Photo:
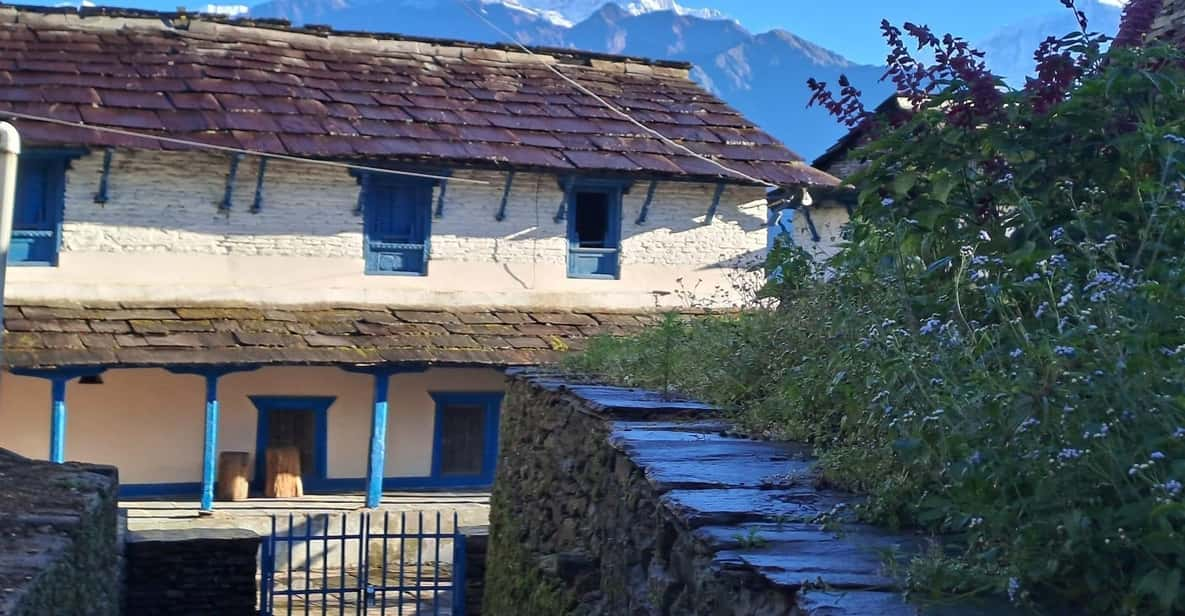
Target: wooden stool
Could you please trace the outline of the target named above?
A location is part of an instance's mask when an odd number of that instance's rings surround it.
[[[300,450],[296,447],[279,447],[266,449],[266,472],[264,490],[266,498],[293,498],[303,496],[303,486],[301,475]]]
[[[216,498],[220,501],[242,501],[248,499],[249,483],[249,452],[225,451],[220,453],[218,464],[218,474]]]

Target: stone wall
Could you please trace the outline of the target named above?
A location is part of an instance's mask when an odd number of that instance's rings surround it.
[[[268,162],[260,211],[252,213],[259,163],[249,156],[239,164],[230,210],[221,210],[230,158],[221,154],[119,150],[113,152],[106,203],[94,203],[102,175],[103,151],[95,151],[73,161],[67,175],[60,261],[57,268],[22,268],[10,274],[10,297],[25,300],[179,300],[305,303],[326,302],[472,305],[651,308],[655,302],[654,291],[676,292],[680,277],[689,288],[700,282],[703,291],[719,285],[765,251],[767,211],[762,187],[729,186],[723,194],[715,219],[705,221],[716,187],[709,183],[659,182],[644,225],[635,224],[648,192],[648,182],[638,180],[623,201],[620,281],[567,279],[567,221],[553,221],[563,196],[556,174],[520,173],[514,177],[503,221],[496,221],[507,179],[505,172],[455,170],[444,194],[442,216],[431,220],[428,276],[366,276],[363,259],[363,218],[355,213],[360,186],[347,170],[280,161]],[[185,284],[177,284],[177,272],[185,272]]]
[[[265,175],[262,210],[251,214],[258,171],[257,160],[246,157],[238,167],[231,211],[220,211],[229,163],[226,155],[200,153],[167,153],[119,149],[113,156],[106,204],[93,203],[102,173],[103,152],[95,152],[74,161],[68,174],[62,248],[63,252],[165,252],[362,258],[362,218],[354,214],[360,185],[346,170],[271,160]],[[515,176],[503,222],[495,221],[507,177],[503,172],[456,171],[445,193],[442,217],[432,219],[432,258],[441,260],[564,263],[567,248],[566,223],[552,221],[563,195],[556,175],[521,172]],[[623,211],[623,263],[715,263],[724,252],[744,253],[763,246],[764,190],[733,185],[724,194],[716,222],[701,226],[715,190],[715,184],[663,181],[657,188],[645,226],[634,225],[647,193],[647,183],[639,181],[625,199]],[[739,205],[762,200],[760,206],[741,213]],[[462,180],[480,180],[487,184],[469,184]]]
[[[61,465],[29,460],[0,448],[0,616],[43,616],[50,615],[113,616],[120,613],[118,570],[117,512],[118,474],[115,468],[72,463]]]
[[[1160,13],[1154,22],[1149,37],[1180,45],[1185,44],[1185,0],[1164,0]]]
[[[920,547],[920,538],[890,534],[850,522],[845,512],[851,496],[815,487],[814,461],[798,446],[733,438],[717,412],[701,404],[670,401],[644,391],[576,384],[538,373],[516,373],[502,411],[501,455],[492,500],[490,549],[483,614],[490,616],[573,614],[784,615],[789,616],[902,615],[919,613],[899,594],[896,580],[884,573],[884,552],[907,553]],[[943,614],[1009,614],[1006,604],[956,606]],[[822,528],[824,519],[843,527],[839,533]]]
[[[792,222],[793,230],[792,241],[818,260],[826,260],[838,253],[845,241],[844,230],[850,219],[848,212],[842,205],[830,203],[820,207],[809,207],[810,220],[814,225],[818,240],[812,233],[806,217],[808,209],[801,208],[794,210]]]
[[[257,594],[256,578],[257,556],[260,540],[256,533],[242,529],[197,529],[185,531],[143,531],[129,533],[126,542],[126,614],[138,616],[202,616],[216,614],[220,616],[249,616],[255,614]]]

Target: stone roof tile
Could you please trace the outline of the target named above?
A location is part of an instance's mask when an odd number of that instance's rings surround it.
[[[539,65],[541,59],[672,140],[734,168],[750,160],[765,163],[742,168],[765,182],[837,184],[836,179],[810,168],[801,158],[689,78],[690,65],[541,47],[534,57],[504,46],[287,27],[278,21],[229,20],[211,15],[158,13],[120,9],[18,7],[13,17],[0,23],[0,97],[0,110],[81,120],[97,126],[165,132],[170,136],[204,143],[244,147],[269,153],[335,158],[382,157],[403,162],[430,159],[479,168],[515,167],[552,171],[624,172],[664,177],[746,182],[713,164],[672,157],[671,148]],[[16,119],[29,145],[110,146],[176,150],[191,146]]]
[[[557,360],[563,351],[582,348],[587,336],[604,333],[619,335],[638,331],[650,313],[538,310],[446,310],[361,307],[302,306],[279,308],[219,305],[187,306],[147,303],[114,305],[46,305],[26,304],[6,306],[5,365],[10,368],[43,369],[76,366],[144,367],[182,365],[354,365],[407,363],[464,366],[478,365],[501,366],[533,365]]]

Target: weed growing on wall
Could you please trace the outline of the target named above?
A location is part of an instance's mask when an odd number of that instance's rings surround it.
[[[861,153],[870,163],[853,181],[860,194],[850,245],[830,263],[825,284],[798,250],[782,243],[771,252],[764,298],[777,306],[699,320],[671,322],[628,340],[597,340],[570,364],[635,386],[666,387],[732,408],[752,431],[813,443],[829,480],[871,495],[859,513],[877,524],[923,528],[943,537],[944,547],[918,556],[906,574],[915,591],[1005,594],[1018,604],[1096,614],[1152,614],[1185,612],[1185,161],[1185,55],[1166,45],[1139,46],[1144,36],[1129,23],[1115,48],[1104,55],[1105,39],[1083,31],[1047,41],[1037,53],[1038,76],[1021,91],[1004,90],[967,43],[914,26],[884,28],[892,48],[890,76],[917,110],[903,126],[879,126],[879,137]],[[837,95],[815,83],[816,99],[850,123],[870,122],[851,83]],[[933,64],[912,58],[906,38],[933,52]],[[1139,0],[1128,11],[1148,10]]]

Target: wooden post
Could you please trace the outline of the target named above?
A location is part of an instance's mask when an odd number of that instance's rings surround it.
[[[218,501],[242,501],[248,499],[249,487],[248,475],[249,471],[249,453],[224,451],[219,455],[218,478],[216,486],[216,496]]]
[[[213,508],[214,487],[217,444],[217,435],[219,419],[219,403],[217,395],[217,386],[219,374],[215,373],[205,374],[206,390],[206,404],[202,475],[202,487],[200,507],[200,512],[211,512]]]
[[[51,380],[51,430],[49,460],[54,463],[63,463],[65,459],[65,441],[67,421],[67,410],[65,397],[68,378],[54,376]]]
[[[388,410],[388,399],[390,374],[386,372],[375,372],[374,377],[374,403],[372,417],[371,436],[369,448],[366,504],[367,508],[376,508],[380,506],[383,489],[382,485],[385,466],[385,451]]]

